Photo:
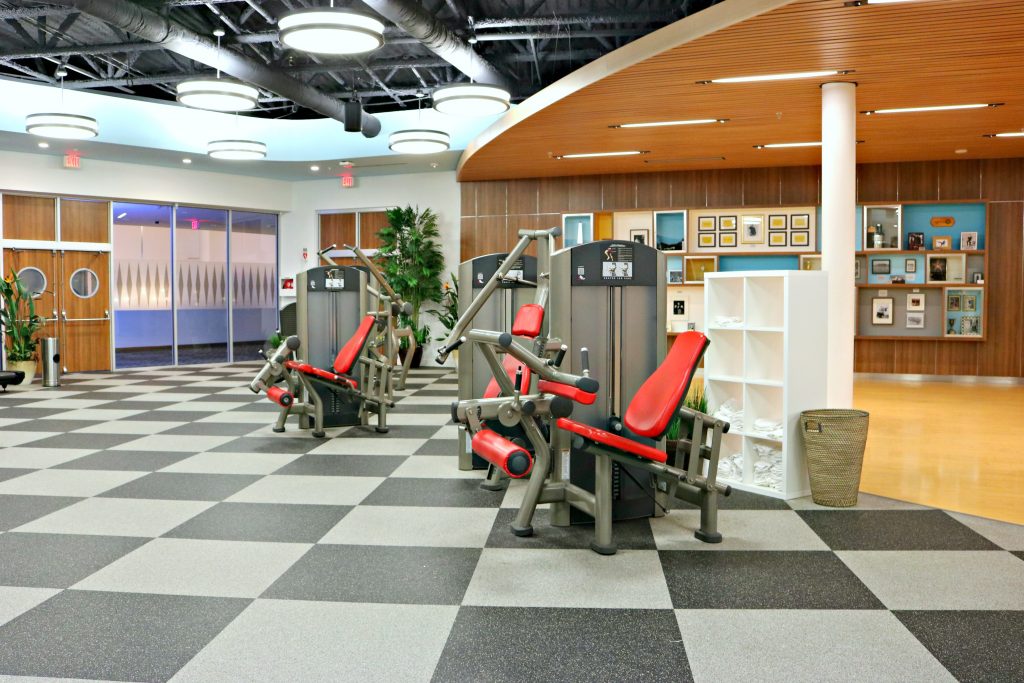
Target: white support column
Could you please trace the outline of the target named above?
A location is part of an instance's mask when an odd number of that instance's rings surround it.
[[[856,83],[833,82],[822,85],[822,226],[822,270],[829,272],[828,317],[828,373],[827,384],[828,406],[832,408],[850,408],[853,402],[854,343],[857,297],[855,284],[856,176]]]

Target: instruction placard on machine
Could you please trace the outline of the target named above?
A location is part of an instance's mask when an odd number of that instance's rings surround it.
[[[344,289],[344,279],[342,271],[328,271],[325,275],[325,288],[329,290],[340,290]]]
[[[614,244],[606,248],[602,255],[602,280],[629,280],[633,279],[634,251],[633,246]]]
[[[510,281],[518,281],[524,279],[525,269],[524,260],[519,257],[506,274],[503,280]],[[497,262],[498,269],[500,269],[506,260],[505,258],[499,258]]]

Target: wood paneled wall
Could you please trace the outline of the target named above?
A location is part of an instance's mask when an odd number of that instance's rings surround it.
[[[62,241],[81,242],[106,243],[110,241],[109,234],[111,220],[109,213],[110,205],[109,201],[61,199],[60,207],[61,237]]]
[[[5,194],[3,198],[3,234],[5,239],[38,240],[56,240],[56,200],[52,197],[46,197]]]
[[[856,344],[856,370],[864,372],[1024,377],[1024,159],[1006,159],[868,164],[858,166],[858,202],[990,200],[988,223],[989,264],[988,335],[985,342],[860,340]],[[461,259],[509,249],[515,243],[518,229],[538,229],[560,225],[562,213],[648,209],[807,205],[820,203],[820,166],[739,169],[525,179],[462,183]]]

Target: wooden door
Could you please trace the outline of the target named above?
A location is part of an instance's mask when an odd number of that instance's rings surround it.
[[[36,339],[56,335],[56,323],[59,315],[56,294],[59,287],[60,274],[57,265],[57,255],[54,250],[4,249],[4,277],[10,275],[12,270],[19,275],[28,288],[33,291],[36,314],[45,319],[46,323],[35,335]]]
[[[110,325],[109,252],[63,251],[60,256],[61,280],[57,298],[60,305],[60,349],[64,372],[101,371],[110,370]]]

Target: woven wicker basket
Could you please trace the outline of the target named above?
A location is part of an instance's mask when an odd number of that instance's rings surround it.
[[[815,503],[835,507],[856,506],[870,415],[865,411],[834,409],[822,409],[801,412],[801,430],[805,444],[812,496]]]

